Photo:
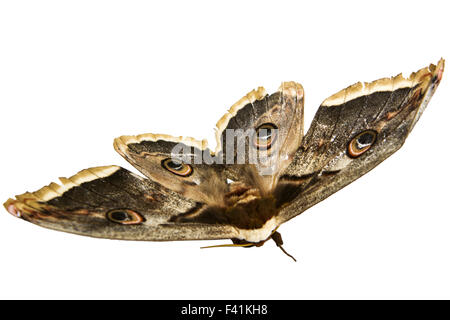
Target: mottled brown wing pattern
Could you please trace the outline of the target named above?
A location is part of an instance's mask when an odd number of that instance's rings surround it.
[[[232,163],[226,166],[228,178],[240,181],[247,185],[258,188],[264,195],[272,192],[277,182],[279,174],[289,164],[303,137],[303,89],[300,84],[293,82],[283,82],[277,92],[270,95],[266,94],[264,88],[260,87],[250,92],[231,107],[228,111],[218,122],[216,126],[216,136],[218,149],[215,153],[221,153],[226,163]],[[273,129],[277,130],[271,137],[269,144],[266,139],[259,143],[257,137],[260,132]],[[251,156],[252,151],[256,156],[257,162],[252,162]],[[239,147],[240,143],[246,147],[242,151]],[[229,139],[232,134],[236,135],[234,139]]]
[[[236,237],[237,233],[235,229],[225,225],[194,223],[182,223],[174,221],[177,216],[181,216],[197,207],[196,201],[188,199],[156,183],[141,177],[123,168],[116,166],[107,166],[86,169],[69,178],[60,178],[61,184],[52,183],[35,192],[22,194],[13,199],[9,199],[4,205],[10,213],[25,220],[47,228],[88,236],[113,239],[162,241],[173,240],[223,239]]]
[[[371,83],[358,83],[341,91],[324,101],[315,116],[302,144],[288,168],[284,171],[275,192],[278,206],[282,208],[279,216],[281,221],[287,221],[345,186],[369,171],[400,148],[425,108],[441,79],[445,62],[441,60],[437,66],[431,65],[414,73],[407,79],[400,75],[375,81]]]
[[[207,141],[200,141],[187,137],[174,137],[166,135],[146,134],[134,136],[122,136],[115,139],[114,146],[117,152],[121,155],[141,172],[150,179],[188,198],[199,202],[211,204],[224,205],[223,200],[223,196],[228,190],[224,166],[216,163],[205,163],[203,159],[213,154],[207,146]],[[176,162],[177,156],[182,156],[181,162]],[[180,153],[174,151],[176,147],[180,147]]]

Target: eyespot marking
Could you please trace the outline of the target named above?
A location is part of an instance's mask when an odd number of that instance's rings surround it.
[[[376,141],[377,135],[378,133],[374,130],[367,130],[358,134],[349,142],[347,150],[348,155],[352,158],[356,158],[360,156],[371,148]]]
[[[182,177],[186,177],[190,176],[193,172],[193,169],[191,165],[183,163],[180,161],[171,158],[167,158],[161,161],[161,166],[165,169],[172,173]]]
[[[254,131],[256,131],[253,137],[253,146],[257,148],[259,150],[266,150],[270,149],[274,142],[276,141],[278,133],[278,128],[275,124],[271,123],[265,123],[261,125]]]
[[[145,221],[145,220],[142,215],[141,215],[135,211],[128,209],[113,209],[115,210],[108,211],[106,214],[107,219],[111,221],[112,222],[125,225],[133,225],[140,224]]]

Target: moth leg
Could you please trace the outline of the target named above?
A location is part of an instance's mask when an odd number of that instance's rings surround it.
[[[280,233],[276,231],[272,233],[271,237],[279,248],[288,256],[292,258],[295,262],[297,261],[293,256],[286,252],[284,248],[282,247],[283,243],[283,241]]]

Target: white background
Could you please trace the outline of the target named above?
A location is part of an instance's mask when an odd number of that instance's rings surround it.
[[[2,1],[0,5],[0,77],[1,143],[0,200],[39,188],[60,176],[69,176],[84,168],[100,165],[116,164],[132,169],[114,150],[111,143],[115,136],[151,132],[207,138],[214,148],[214,125],[228,108],[250,90],[263,84],[270,93],[283,81],[295,80],[302,83],[306,92],[305,123],[308,127],[317,108],[326,97],[357,81],[369,81],[403,72],[407,74],[443,57],[450,59],[449,19],[445,1],[339,1],[302,3],[294,1],[169,1]],[[12,217],[4,210],[0,215],[0,298],[108,298],[191,299],[408,298],[450,298],[450,213],[448,208],[450,96],[448,74],[444,78],[428,108],[401,150],[365,176],[281,227],[286,249],[299,260],[296,264],[271,243],[254,249],[226,248],[199,250],[200,246],[222,243],[211,241],[152,243],[94,239],[44,229]]]

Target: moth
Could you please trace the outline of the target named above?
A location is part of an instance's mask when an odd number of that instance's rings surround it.
[[[208,148],[206,140],[199,141],[188,137],[177,137],[161,134],[145,134],[133,136],[122,136],[114,140],[114,148],[146,178],[115,165],[85,169],[69,178],[60,178],[61,184],[52,183],[34,192],[27,192],[7,201],[4,205],[8,212],[15,216],[46,228],[99,238],[158,241],[231,239],[232,243],[221,246],[259,247],[271,238],[286,253],[278,227],[368,172],[400,148],[420,117],[442,78],[445,63],[442,58],[436,65],[432,64],[404,78],[401,74],[367,83],[358,82],[327,98],[320,106],[305,136],[303,121],[304,90],[298,82],[283,82],[276,93],[267,94],[262,86],[248,93],[228,110],[216,125],[217,146],[214,151]]]

